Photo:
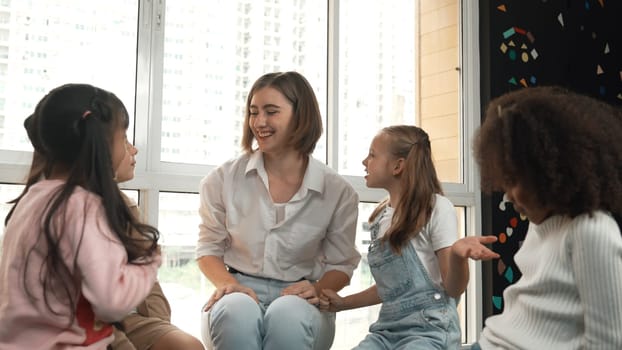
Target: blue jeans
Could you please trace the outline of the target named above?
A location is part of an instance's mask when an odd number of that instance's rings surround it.
[[[203,340],[208,349],[240,350],[255,349],[291,349],[328,350],[332,344],[335,332],[335,314],[322,312],[302,298],[295,296],[280,296],[281,290],[292,283],[239,274],[233,274],[240,283],[254,290],[260,300],[259,304],[246,294],[240,293],[232,293],[224,296],[206,312],[202,312],[202,321],[201,330]]]

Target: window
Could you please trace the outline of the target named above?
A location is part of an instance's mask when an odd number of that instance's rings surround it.
[[[251,83],[268,71],[297,70],[306,76],[315,90],[323,116],[325,131],[313,155],[341,173],[356,189],[361,199],[357,243],[364,256],[369,238],[364,223],[377,202],[385,196],[385,192],[365,187],[361,162],[367,152],[371,138],[383,126],[400,123],[422,126],[430,134],[436,166],[446,194],[454,203],[459,220],[461,236],[479,233],[479,198],[467,137],[479,121],[476,69],[477,25],[474,21],[477,2],[423,0],[367,1],[364,8],[356,0],[296,1],[189,0],[183,1],[112,0],[94,5],[75,0],[52,0],[36,5],[7,0],[0,7],[0,18],[11,18],[0,26],[0,213],[6,215],[6,201],[16,197],[25,178],[31,158],[31,147],[21,124],[37,102],[50,88],[66,82],[87,82],[113,91],[124,101],[132,119],[130,134],[139,150],[135,179],[121,185],[128,195],[138,202],[146,220],[160,229],[165,260],[158,276],[173,308],[173,323],[190,333],[200,336],[199,310],[214,288],[201,274],[193,257],[198,228],[198,183],[215,166],[239,154],[245,101]],[[378,306],[339,313],[334,349],[350,349],[367,333],[368,325],[376,319]],[[472,264],[470,285],[459,307],[465,343],[474,341],[482,324],[475,310],[481,310],[478,264]],[[362,290],[373,282],[364,258],[343,294]]]
[[[361,162],[367,154],[371,140],[382,127],[394,124],[415,124],[415,22],[413,18],[417,1],[405,0],[387,2],[380,0],[367,1],[363,7],[357,0],[339,1],[338,40],[339,55],[338,84],[339,98],[337,99],[339,120],[338,125],[339,140],[348,140],[338,143],[338,159],[337,168],[341,174],[361,176],[363,169]]]
[[[190,0],[183,2],[168,2],[166,9],[164,60],[162,119],[162,129],[169,131],[175,130],[182,134],[184,142],[180,142],[181,137],[163,137],[161,141],[163,146],[160,158],[163,162],[179,162],[193,164],[217,165],[240,153],[241,129],[239,123],[244,120],[245,97],[255,79],[266,72],[265,66],[278,71],[297,70],[306,76],[314,87],[325,112],[326,80],[327,68],[323,63],[327,54],[326,2],[316,1],[290,7],[291,16],[275,19],[271,17],[273,1],[252,1],[244,12],[239,11],[235,1],[216,1]],[[288,46],[280,47],[272,45],[273,41],[289,42],[300,40],[307,44],[302,52],[306,54],[303,60],[296,60],[301,51]],[[313,35],[295,34],[300,25],[296,19],[300,12],[310,19],[304,24]],[[171,60],[166,54],[184,52],[183,60]],[[326,147],[318,147],[316,154],[323,160]],[[192,38],[180,44],[171,44],[178,38]],[[173,122],[174,117],[185,117],[184,123]],[[277,20],[281,32],[273,32]],[[244,17],[244,27],[236,24]],[[235,67],[243,67],[242,73]],[[209,121],[209,126],[204,125],[204,121]]]
[[[6,2],[6,8],[0,9],[0,24],[2,35],[8,40],[0,40],[0,83],[3,87],[0,96],[5,102],[0,109],[0,115],[11,116],[6,118],[3,127],[4,133],[0,134],[0,149],[28,151],[32,149],[23,130],[23,119],[32,113],[35,104],[52,88],[65,83],[90,83],[114,92],[125,104],[131,115],[134,109],[136,67],[136,24],[138,20],[138,0],[113,0],[94,5],[87,5],[77,0],[52,0],[43,2]]]

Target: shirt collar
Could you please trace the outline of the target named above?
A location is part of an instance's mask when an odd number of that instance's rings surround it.
[[[261,169],[265,172],[262,153],[262,152],[258,150],[251,153],[250,153],[248,162],[247,163],[245,173],[247,176],[253,170],[257,171]]]
[[[323,193],[325,185],[324,180],[324,173],[322,164],[310,156],[309,161],[301,187],[301,189],[305,188],[319,193]],[[253,171],[261,175],[263,174],[267,177],[264,165],[263,155],[261,151],[257,150],[250,154],[245,173],[247,175]]]
[[[325,182],[325,176],[323,164],[316,160],[310,156],[308,165],[306,170],[305,175],[302,186],[306,187],[310,190],[312,190],[321,194],[324,190]]]

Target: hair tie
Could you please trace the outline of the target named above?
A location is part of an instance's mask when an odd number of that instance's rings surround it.
[[[84,119],[91,114],[93,113],[89,110],[86,110],[82,115],[82,117],[80,118]]]

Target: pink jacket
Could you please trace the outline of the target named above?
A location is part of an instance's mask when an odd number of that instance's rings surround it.
[[[81,188],[77,188],[68,201],[64,219],[64,230],[60,245],[63,257],[79,289],[79,294],[73,296],[77,303],[76,318],[68,328],[70,309],[50,294],[49,302],[56,314],[51,312],[44,303],[42,286],[39,280],[40,268],[46,252],[42,251],[44,236],[41,229],[45,208],[54,192],[63,182],[59,180],[44,180],[34,185],[20,201],[5,229],[0,266],[0,350],[23,349],[104,349],[113,339],[109,323],[123,318],[146,297],[156,280],[157,270],[161,263],[160,255],[154,256],[151,262],[145,265],[128,264],[126,251],[107,224],[100,197]],[[35,244],[39,247],[30,254],[26,280],[28,289],[35,299],[31,301],[24,288],[24,274],[26,255]]]

